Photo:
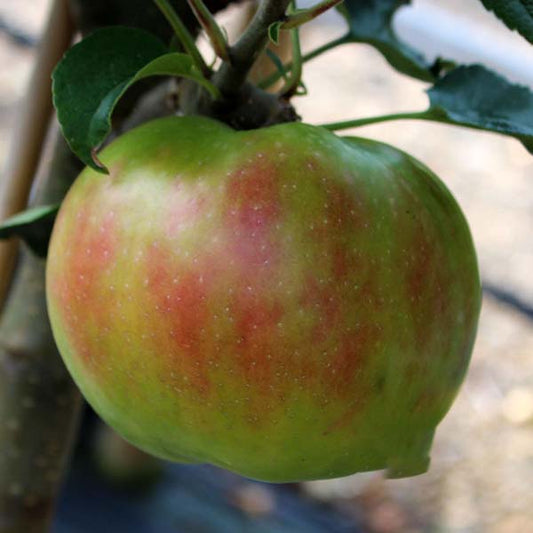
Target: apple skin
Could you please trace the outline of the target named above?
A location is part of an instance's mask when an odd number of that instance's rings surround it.
[[[295,122],[242,133],[205,117],[171,117],[150,122],[120,137],[102,152],[101,159],[111,172],[107,176],[85,168],[66,197],[55,224],[48,255],[47,286],[49,313],[57,345],[74,379],[93,408],[128,441],[157,456],[175,461],[212,463],[251,478],[279,482],[338,477],[362,471],[385,469],[391,478],[426,472],[435,427],[447,412],[464,377],[473,346],[480,307],[480,284],[475,252],[467,224],[453,196],[430,170],[408,155],[388,145],[360,138],[341,138],[321,128]]]

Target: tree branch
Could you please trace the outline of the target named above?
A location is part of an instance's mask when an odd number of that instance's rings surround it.
[[[0,221],[25,208],[39,160],[52,109],[51,94],[51,73],[56,64],[70,44],[74,31],[65,0],[55,0],[49,15],[49,21],[41,41],[27,95],[21,103],[21,111],[11,143],[12,148],[3,178],[0,182]],[[0,242],[0,312],[8,288],[17,253],[16,240]]]
[[[49,530],[56,499],[70,453],[81,404],[80,394],[70,378],[57,352],[48,320],[45,299],[45,263],[24,249],[19,258],[18,266],[4,310],[0,317],[0,533],[42,533]],[[46,174],[36,184],[34,200],[37,205],[60,201],[81,169],[81,165],[70,151],[60,134],[56,133],[57,138],[53,158]],[[139,0],[70,0],[78,9],[78,14],[101,12],[115,15],[118,4],[125,9]],[[49,102],[48,77],[34,89],[36,98],[46,98]],[[56,33],[61,26],[55,18],[50,24]],[[82,26],[87,29],[92,24],[82,20]],[[10,182],[15,178],[10,174],[8,187],[17,186]],[[99,21],[106,26],[105,18]],[[137,14],[142,19],[142,10]],[[21,144],[28,141],[20,138]]]
[[[212,79],[224,96],[232,98],[241,88],[245,83],[248,73],[259,55],[264,49],[268,41],[268,29],[271,24],[284,18],[290,0],[263,0],[249,26],[236,44],[230,48],[230,54],[231,62],[224,62]]]
[[[45,299],[45,263],[24,249],[20,257],[19,266],[0,324],[0,482],[0,533],[40,533],[47,530],[53,514],[54,504],[62,479],[62,472],[69,456],[82,399],[57,353],[48,321]],[[58,133],[55,154],[47,175],[35,195],[40,203],[56,201],[62,197],[79,171],[81,166]]]

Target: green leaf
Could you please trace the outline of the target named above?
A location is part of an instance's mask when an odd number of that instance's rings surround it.
[[[92,157],[92,150],[103,141],[103,137],[95,139],[90,133],[91,128],[98,130],[92,123],[93,117],[100,107],[102,100],[121,84],[124,91],[128,81],[143,67],[152,60],[166,52],[166,47],[159,39],[144,30],[122,27],[113,27],[98,30],[70,49],[53,72],[53,91],[54,103],[64,135],[71,149],[83,162],[97,170],[101,170]],[[104,126],[100,131],[107,131]]]
[[[111,126],[111,118],[112,112],[117,102],[129,87],[135,82],[147,77],[163,75],[185,77],[194,80],[205,87],[215,99],[218,95],[218,89],[205,79],[202,74],[195,65],[191,57],[182,53],[169,53],[156,58],[147,65],[141,69],[132,77],[126,81],[117,85],[103,98],[98,108],[95,112],[92,118],[89,126],[88,137],[89,148],[100,145],[109,133]]]
[[[36,254],[42,257],[46,256],[48,245],[54,222],[59,208],[59,204],[32,208],[17,214],[0,223],[0,239],[7,239],[15,236],[23,239]]]
[[[215,86],[207,80],[195,65],[191,57],[183,53],[174,52],[166,54],[155,59],[139,71],[131,82],[137,81],[148,76],[160,75],[164,75],[184,77],[194,80],[201,85],[215,98],[219,96],[219,92],[216,86]]]
[[[151,34],[142,30],[123,27],[112,27],[97,31],[69,50],[54,72],[53,79],[54,103],[64,135],[71,149],[82,161],[96,170],[107,171],[96,158],[95,152],[109,133],[111,128],[111,114],[117,102],[129,87],[137,81],[150,76],[161,75],[177,76],[190,78],[203,85],[214,96],[218,95],[216,88],[206,80],[187,55],[179,53],[166,53],[167,49],[164,44]]]
[[[268,36],[270,41],[275,45],[279,45],[279,37],[282,24],[281,22],[274,22],[269,26],[268,31]]]
[[[410,4],[411,0],[345,0],[338,10],[346,19],[349,26],[349,33],[345,42],[367,43],[375,47],[396,70],[413,77],[426,81],[434,81],[435,77],[431,66],[421,54],[408,45],[399,40],[392,27],[392,19],[397,9],[404,5]]]
[[[489,10],[493,12],[499,18],[512,30],[518,31],[524,38],[533,44],[533,4],[532,0],[482,0],[483,5]]]
[[[504,78],[480,65],[457,67],[438,81],[427,91],[430,101],[430,107],[425,118],[431,120],[496,132],[514,137],[521,141],[529,151],[533,154],[533,94],[528,88],[511,83]]]

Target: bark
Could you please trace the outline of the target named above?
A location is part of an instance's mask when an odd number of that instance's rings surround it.
[[[47,530],[53,515],[54,503],[70,451],[81,404],[81,399],[57,352],[48,321],[45,300],[44,261],[23,248],[19,260],[19,265],[0,323],[0,453],[0,533],[39,533]],[[54,202],[61,198],[80,169],[80,165],[70,152],[59,134],[54,157],[48,172],[36,193],[36,199],[40,203]]]
[[[71,451],[82,401],[78,391],[68,374],[57,352],[49,324],[45,299],[45,263],[24,248],[19,255],[17,268],[6,304],[0,317],[0,533],[41,533],[49,530],[57,497]],[[69,0],[78,17],[79,27],[86,32],[100,26],[137,20],[139,25],[151,24],[150,0]],[[72,155],[61,136],[57,134],[54,156],[43,179],[37,184],[33,203],[38,205],[60,201],[81,168],[77,159]],[[228,4],[227,0],[212,0],[210,6],[214,11]],[[150,118],[150,113],[140,113],[137,117]],[[182,9],[185,2],[176,2]]]
[[[44,304],[44,262],[34,257],[28,252],[24,252],[11,297],[13,302],[0,328],[1,343],[0,348],[0,439],[2,446],[0,453],[0,532],[5,533],[40,532],[46,530],[52,517],[55,498],[62,478],[62,474],[70,449],[80,405],[80,396],[57,355],[53,341],[46,322],[46,310]]]

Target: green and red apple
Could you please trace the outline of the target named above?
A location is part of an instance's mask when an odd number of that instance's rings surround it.
[[[120,137],[100,154],[109,176],[85,169],[72,187],[58,215],[49,250],[47,286],[50,317],[59,349],[78,386],[94,409],[127,440],[156,456],[178,461],[211,463],[252,478],[277,482],[336,477],[367,470],[386,469],[393,478],[425,472],[435,427],[447,412],[465,375],[472,349],[480,307],[480,283],[474,247],[465,218],[451,194],[431,171],[408,155],[385,144],[357,138],[343,138],[317,127],[295,122],[241,133],[205,117],[173,117],[150,122]]]

